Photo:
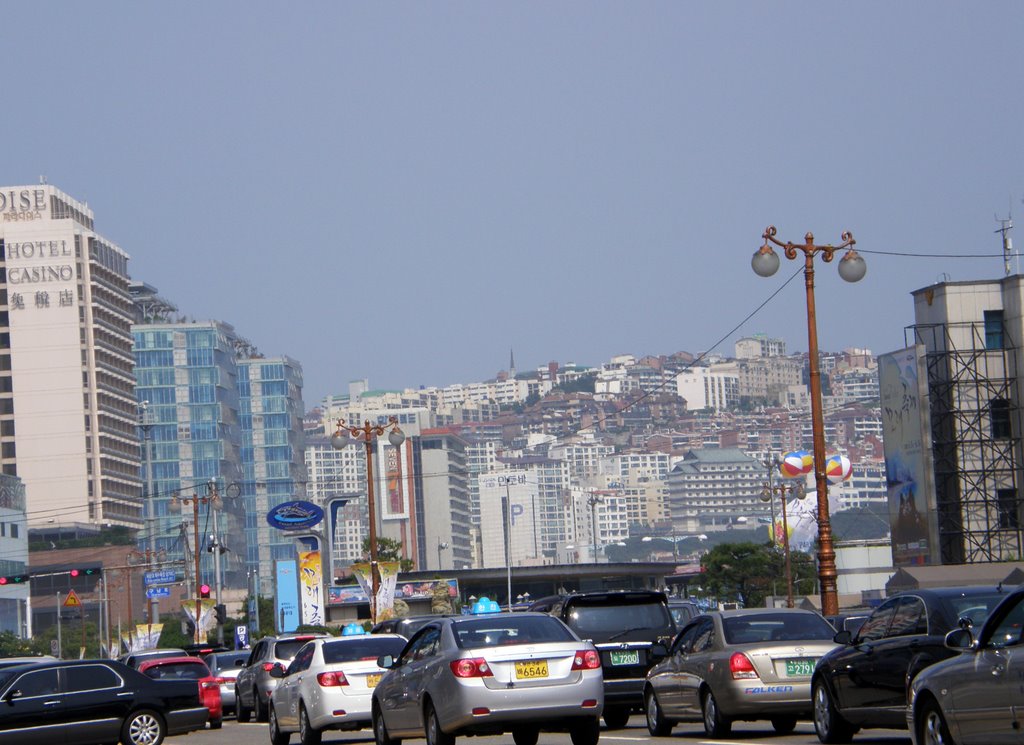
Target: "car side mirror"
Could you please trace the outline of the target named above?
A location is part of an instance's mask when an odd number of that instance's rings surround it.
[[[945,647],[952,650],[961,651],[971,649],[974,645],[974,638],[969,628],[960,628],[949,632],[945,637],[944,641]]]
[[[833,640],[836,644],[849,645],[852,643],[852,635],[850,631],[843,629],[845,630],[838,631],[833,638]]]
[[[270,668],[269,673],[270,677],[277,678],[281,678],[285,677],[285,671],[283,667],[280,663],[276,663]]]
[[[390,654],[386,654],[378,657],[377,662],[378,667],[385,669],[391,669],[395,667],[398,661]]]

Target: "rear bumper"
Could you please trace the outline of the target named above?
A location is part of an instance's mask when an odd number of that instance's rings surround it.
[[[781,714],[810,716],[813,710],[810,681],[793,683],[767,684],[757,680],[733,680],[723,691],[715,690],[720,710],[727,716],[760,718]]]
[[[502,731],[518,724],[534,725],[542,729],[565,730],[581,718],[599,718],[603,711],[604,695],[600,678],[593,675],[573,685],[502,690],[473,688],[442,701],[435,701],[442,728],[449,733]],[[595,705],[584,708],[582,704],[587,700],[595,701]],[[474,710],[486,710],[486,713],[472,714]]]
[[[195,708],[172,710],[166,712],[166,719],[168,735],[178,735],[204,728],[209,718],[209,709],[203,706]]]
[[[646,678],[623,678],[619,679],[604,680],[604,699],[606,705],[627,706],[638,708],[643,707],[643,692]]]

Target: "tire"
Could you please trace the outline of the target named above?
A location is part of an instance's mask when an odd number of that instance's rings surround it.
[[[919,712],[915,717],[915,727],[917,731],[917,742],[921,745],[954,745],[953,741],[946,722],[939,706],[934,700],[929,700],[922,705]]]
[[[161,745],[166,735],[166,726],[160,716],[155,711],[143,709],[130,713],[122,725],[121,736],[121,742],[125,745]]]
[[[732,722],[722,714],[712,690],[707,690],[702,698],[702,720],[707,736],[713,739],[719,739],[729,736]]]
[[[603,718],[608,729],[620,729],[625,727],[629,719],[630,711],[628,707],[620,706],[605,706],[603,713]]]
[[[424,720],[425,724],[425,736],[427,745],[454,745],[455,741],[455,737],[444,732],[439,722],[435,707],[429,700],[426,705]]]
[[[321,731],[314,728],[309,721],[308,713],[303,703],[300,703],[299,720],[299,737],[302,745],[321,745],[322,734]]]
[[[771,719],[771,723],[777,735],[787,735],[793,732],[797,723],[797,718],[794,716],[786,716],[784,717],[775,717]]]
[[[600,735],[600,721],[596,718],[588,718],[572,725],[569,731],[572,745],[597,745]]]
[[[651,735],[657,737],[664,737],[670,735],[673,727],[673,722],[667,719],[664,715],[661,709],[654,691],[649,688],[645,694],[645,714],[648,730]]]
[[[250,720],[252,712],[250,708],[246,706],[243,702],[240,694],[236,690],[236,720],[240,723],[248,723]]]
[[[254,688],[253,691],[253,708],[255,721],[260,722],[268,722],[268,716],[269,700],[266,704],[262,702],[259,691]]]
[[[401,745],[402,741],[400,738],[393,738],[388,734],[386,726],[378,708],[375,706],[372,711],[372,724],[373,728],[375,745]]]
[[[268,716],[270,742],[274,745],[288,745],[290,738],[290,734],[280,730],[277,719],[276,712],[271,705]]]
[[[824,682],[820,679],[814,682],[812,692],[813,718],[815,730],[820,742],[829,745],[851,742],[856,728],[843,718],[839,712],[832,696]]]
[[[223,718],[219,718],[217,719],[209,721],[209,725],[211,730],[221,729],[223,725]]]
[[[515,745],[537,745],[539,737],[539,727],[521,726],[513,729],[512,732]]]

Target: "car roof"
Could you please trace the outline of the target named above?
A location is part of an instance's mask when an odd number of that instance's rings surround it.
[[[190,664],[199,664],[208,668],[203,660],[194,656],[183,655],[185,656],[163,657],[142,661],[138,669],[141,671],[155,667],[185,663]]]
[[[611,591],[598,591],[572,592],[566,595],[565,600],[567,604],[578,599],[618,602],[626,600],[667,601],[667,596],[664,592],[652,590],[613,590]]]

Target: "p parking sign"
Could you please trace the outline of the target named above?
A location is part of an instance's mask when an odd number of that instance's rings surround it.
[[[249,637],[247,625],[239,625],[235,627],[235,649],[243,649],[249,647]]]

